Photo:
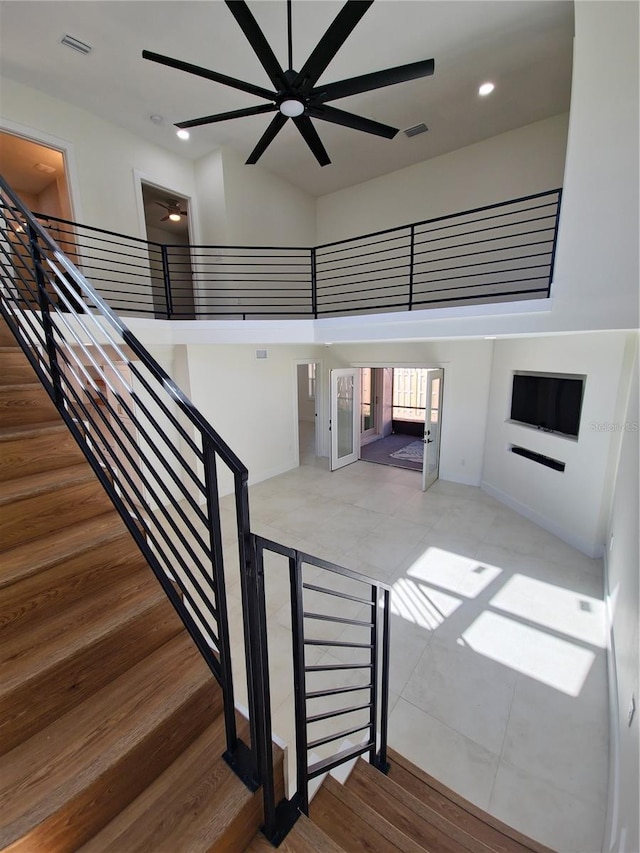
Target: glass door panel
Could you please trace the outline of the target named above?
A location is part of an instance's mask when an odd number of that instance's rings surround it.
[[[331,370],[331,471],[356,461],[359,457],[360,405],[359,369],[352,369]]]

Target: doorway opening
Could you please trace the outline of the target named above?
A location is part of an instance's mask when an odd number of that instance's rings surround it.
[[[147,240],[154,245],[149,248],[149,259],[152,283],[153,309],[155,316],[162,318],[170,316],[176,319],[191,319],[195,318],[194,281],[191,253],[191,238],[189,226],[189,199],[172,191],[141,181],[142,197]]]
[[[296,367],[297,391],[297,414],[299,465],[310,465],[317,464],[318,459],[322,454],[320,443],[321,437],[317,428],[319,420],[318,414],[319,406],[319,386],[318,382],[321,374],[321,366],[319,362],[310,361],[308,362],[297,362]]]
[[[439,464],[442,412],[443,370],[438,368],[393,367],[365,367],[354,369],[341,379],[344,383],[351,375],[361,391],[350,399],[349,409],[354,415],[354,425],[351,433],[357,441],[359,454],[352,448],[350,455],[345,454],[345,465],[356,458],[369,462],[408,469],[422,474],[422,489],[428,488],[439,477]],[[337,415],[341,398],[336,385]]]

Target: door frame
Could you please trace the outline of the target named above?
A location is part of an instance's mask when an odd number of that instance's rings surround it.
[[[196,208],[191,191],[188,191],[174,187],[167,187],[164,183],[160,183],[145,172],[135,168],[133,170],[134,184],[139,232],[141,238],[147,241],[147,225],[144,207],[143,184],[150,186],[170,196],[176,196],[185,201],[187,206],[188,244],[190,248],[190,260],[192,276],[192,291],[194,311],[197,315],[199,307],[199,294],[196,282],[197,263],[194,259],[194,252],[193,247],[200,243],[199,236],[200,231]]]
[[[450,362],[444,360],[436,363],[429,363],[410,361],[397,361],[399,362],[385,360],[381,361],[368,360],[364,361],[351,362],[350,366],[356,368],[368,367],[379,368],[411,368],[431,370],[438,369],[443,369],[443,388],[441,407],[441,413],[444,409],[445,402],[444,391],[444,375]],[[442,443],[442,427],[440,433],[439,459]]]
[[[3,117],[0,121],[0,130],[12,135],[61,152],[64,160],[68,194],[72,221],[82,223],[83,219],[81,204],[80,182],[77,167],[75,150],[74,145],[71,141],[54,136],[46,132],[11,120]]]

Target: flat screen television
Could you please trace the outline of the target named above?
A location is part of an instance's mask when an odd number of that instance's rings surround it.
[[[584,383],[584,376],[562,377],[552,374],[539,374],[515,373],[513,377],[513,386],[510,418],[514,421],[534,426],[544,430],[577,437],[579,429]]]

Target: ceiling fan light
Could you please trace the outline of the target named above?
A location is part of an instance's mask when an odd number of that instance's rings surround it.
[[[479,86],[478,94],[483,97],[484,97],[492,93],[495,88],[495,84],[491,82],[486,82]]]
[[[302,115],[304,111],[304,104],[300,101],[296,99],[287,99],[280,102],[279,109],[282,114],[288,117],[296,117]]]
[[[179,222],[181,219],[181,215],[178,213],[173,212],[169,214],[169,219],[174,222]]]
[[[185,129],[178,129],[176,135],[182,140],[188,140],[190,136],[189,131]]]

